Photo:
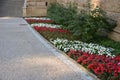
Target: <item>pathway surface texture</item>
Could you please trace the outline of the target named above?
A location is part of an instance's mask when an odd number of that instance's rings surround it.
[[[24,0],[0,0],[0,17],[7,16],[18,17],[22,17],[22,9],[24,2]]]
[[[0,80],[95,80],[94,78],[88,75],[78,67],[77,66],[77,65],[73,63],[63,55],[60,53],[50,45],[49,44],[43,37],[38,35],[22,18],[0,18]]]

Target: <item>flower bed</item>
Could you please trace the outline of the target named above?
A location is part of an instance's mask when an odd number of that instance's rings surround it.
[[[54,44],[57,48],[65,52],[66,52],[67,55],[71,57],[79,63],[81,64],[89,70],[95,74],[102,80],[119,80],[120,76],[120,56],[116,56],[111,54],[113,50],[112,48],[106,48],[102,46],[95,44],[89,43],[91,44],[84,43],[80,41],[70,41],[66,39],[62,39],[56,38],[58,39],[51,39],[50,42]]]
[[[49,23],[54,22],[49,18],[39,18],[33,17],[31,18],[25,18],[26,21],[31,24],[32,23]]]
[[[58,38],[53,40],[52,38],[50,41],[52,43],[59,49],[65,52],[67,52],[71,49],[76,50],[80,50],[84,52],[89,52],[90,54],[94,54],[103,55],[103,54],[107,56],[112,56],[112,57],[115,55],[112,55],[112,51],[115,49],[110,48],[106,48],[97,44],[88,43],[90,44],[86,43],[84,43],[80,41],[69,41],[66,39],[60,39]]]
[[[55,28],[59,28],[63,25],[57,25],[44,23],[34,23],[30,25],[33,27],[35,26],[40,27],[46,27]]]
[[[70,32],[67,30],[61,29],[61,26],[63,25],[58,25],[43,23],[36,23],[36,22],[30,25],[34,28],[34,29],[40,33],[47,39],[59,49],[63,51],[69,56],[75,60],[86,68],[90,71],[94,73],[96,75],[102,80],[120,80],[120,56],[116,56],[112,54],[115,49],[111,48],[108,47],[107,49],[106,47],[96,44],[90,43],[86,43],[79,41],[74,40],[71,38],[70,40],[66,39],[64,39],[63,40],[63,36],[64,38],[71,37]],[[36,18],[36,20],[40,20],[40,18]],[[31,18],[25,18],[29,20]],[[35,18],[31,19],[34,20],[34,19]],[[61,38],[62,38],[62,39],[58,39]]]
[[[113,58],[111,57],[107,57],[104,55],[90,54],[86,52],[84,52],[80,50],[76,51],[77,50],[73,50],[71,49],[67,54],[74,59],[79,63],[81,64],[89,70],[95,74],[102,80],[120,80],[120,56],[117,56]]]
[[[71,33],[67,30],[65,30],[57,28],[46,27],[42,27],[34,26],[34,29],[37,31],[47,31],[54,32],[67,33]]]

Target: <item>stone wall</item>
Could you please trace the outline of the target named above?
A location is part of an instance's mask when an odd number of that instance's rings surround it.
[[[57,1],[55,0],[25,0],[24,6],[23,9],[23,15],[24,17],[31,16],[46,16],[47,10],[47,6],[51,3]]]
[[[101,7],[114,19],[117,20],[120,18],[120,0],[100,0]]]
[[[78,9],[83,9],[84,7],[82,6],[87,5],[85,4],[89,1],[87,0],[57,0],[57,2],[62,4],[66,5],[70,3],[76,3],[78,5]]]
[[[64,4],[75,3],[77,3],[79,9],[84,8],[83,6],[87,4],[88,1],[92,4],[94,4],[94,6],[101,6],[102,9],[106,11],[109,16],[116,20],[118,20],[120,17],[120,0],[57,0],[57,2]]]
[[[116,27],[112,30],[114,31],[110,33],[109,36],[110,38],[116,41],[119,41],[120,43],[120,17],[117,21],[117,27]]]
[[[114,40],[116,41],[120,41],[120,0],[91,0],[91,4],[92,3],[96,5],[98,5],[105,11],[106,11],[108,16],[113,19],[117,21],[117,26],[114,30],[113,28],[113,32],[110,33],[109,37]]]
[[[24,11],[25,12],[27,13],[25,14],[31,14],[31,15],[36,12],[37,13],[43,13],[41,12],[45,13],[46,12],[46,7],[47,9],[46,2],[47,2],[49,6],[49,3],[56,2],[58,2],[64,4],[69,4],[70,2],[73,3],[77,3],[78,7],[78,9],[80,9],[85,8],[82,6],[86,5],[86,4],[89,0],[25,0],[26,2],[24,8],[27,10],[28,8],[28,11]],[[103,9],[104,10],[106,11],[109,16],[116,20],[118,20],[120,17],[120,0],[90,0],[91,3],[92,4],[94,4],[94,6],[100,5]],[[35,10],[36,7],[37,10]],[[45,14],[43,15],[47,16]],[[32,11],[33,9],[33,13]]]
[[[119,41],[120,41],[120,0],[90,0],[90,2],[90,3],[94,5],[93,8],[96,6],[100,6],[104,11],[106,11],[108,16],[117,21],[117,27],[112,31],[114,32],[110,33],[109,37],[114,40]],[[78,7],[79,10],[85,8],[82,6],[86,5],[86,4],[89,0],[57,0],[57,2],[64,4],[73,3],[71,2],[77,3]]]
[[[117,21],[117,26],[114,30],[113,28],[113,32],[110,33],[109,37],[114,40],[119,41],[120,41],[120,0],[100,0],[100,4],[103,10],[105,10],[107,12],[108,16],[112,18]]]

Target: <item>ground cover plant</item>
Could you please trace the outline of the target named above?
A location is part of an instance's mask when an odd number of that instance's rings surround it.
[[[27,18],[26,16],[25,20],[30,24],[35,23],[52,23],[53,22],[50,18],[42,17],[43,18],[36,17],[28,18],[30,17]]]

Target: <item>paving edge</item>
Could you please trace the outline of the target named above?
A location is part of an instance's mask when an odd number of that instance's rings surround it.
[[[36,31],[28,24],[28,27],[29,29],[32,33],[39,41],[43,43],[43,45],[49,49],[52,53],[64,63],[68,65],[72,70],[78,74],[82,74],[82,76],[83,80],[100,80],[100,79],[96,77],[98,76],[96,76],[92,73],[90,72],[85,68],[81,65],[76,62],[76,61],[69,57],[63,52],[58,49],[52,44],[41,35]]]

